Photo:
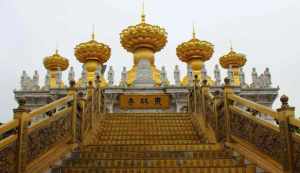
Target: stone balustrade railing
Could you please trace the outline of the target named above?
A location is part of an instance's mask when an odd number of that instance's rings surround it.
[[[101,89],[98,86],[95,90],[91,83],[87,90],[87,96],[85,97],[83,93],[77,93],[74,82],[71,82],[68,95],[51,103],[29,112],[24,108],[25,100],[21,100],[18,108],[14,110],[15,116],[14,114],[15,119],[10,122],[0,126],[0,173],[27,173],[42,172],[47,169],[57,161],[80,145],[87,133],[93,128],[93,124],[97,115],[103,110]],[[39,121],[32,121],[39,116],[46,117]]]
[[[300,172],[300,134],[296,131],[300,129],[300,120],[295,117],[294,108],[288,105],[288,99],[285,95],[281,97],[282,106],[278,109],[274,110],[268,107],[264,106],[243,98],[235,94],[229,80],[225,78],[225,84],[224,89],[215,93],[210,93],[209,87],[206,80],[203,81],[202,86],[195,86],[191,97],[192,97],[190,105],[194,105],[192,111],[197,116],[201,116],[208,129],[212,128],[216,138],[216,141],[224,144],[224,146],[230,147],[242,155],[248,160],[269,172]],[[273,118],[274,121],[267,121],[259,118],[259,115],[269,116]]]

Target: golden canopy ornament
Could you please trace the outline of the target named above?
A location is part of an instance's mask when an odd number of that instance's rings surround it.
[[[138,24],[134,26],[130,26],[122,31],[120,34],[121,45],[129,52],[135,53],[134,52],[139,48],[148,48],[152,50],[154,51],[152,52],[157,52],[164,48],[167,42],[167,33],[164,28],[161,27],[156,25],[152,25],[145,22],[145,15],[146,14],[142,13],[142,18],[141,23]]]
[[[56,50],[54,54],[50,56],[44,58],[44,59],[43,63],[46,69],[51,71],[55,71],[59,70],[63,71],[67,69],[69,65],[69,63],[68,59],[65,58],[61,56],[58,52],[58,50]]]
[[[184,42],[178,46],[177,45],[176,51],[177,55],[181,61],[186,62],[188,62],[194,59],[200,60],[204,62],[210,59],[214,52],[214,45],[207,41],[200,40],[196,38],[196,35],[194,30],[193,33],[193,38],[190,40],[186,42]]]
[[[219,59],[219,62],[223,68],[227,69],[231,66],[233,68],[239,68],[245,65],[246,61],[247,61],[246,56],[247,55],[243,55],[245,54],[235,52],[231,46],[230,52],[227,54],[223,56]]]
[[[103,43],[100,43],[95,40],[95,36],[93,32],[92,36],[92,40],[90,40],[90,41],[78,44],[75,48],[75,55],[78,61],[82,63],[86,63],[89,60],[93,60],[98,62],[101,64],[105,63],[110,57],[111,55],[111,50],[109,46]]]

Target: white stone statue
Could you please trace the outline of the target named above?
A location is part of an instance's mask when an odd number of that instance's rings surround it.
[[[21,88],[21,90],[26,90],[27,86],[26,85],[26,80],[28,76],[26,71],[24,70],[23,69],[20,82]]]
[[[271,78],[271,74],[269,68],[266,68],[264,72],[265,87],[268,88],[270,88],[272,84]]]
[[[176,65],[174,71],[174,76],[175,86],[180,86],[180,80],[181,76],[180,78],[180,72],[179,67],[180,66]]]
[[[216,63],[214,71],[215,83],[216,86],[220,86],[221,84],[221,75],[220,70],[218,65]]]
[[[241,87],[245,87],[246,85],[245,78],[245,74],[242,67],[240,69],[239,77],[240,81],[240,85]]]
[[[252,76],[251,74],[252,78],[252,81],[251,88],[255,88],[259,86],[257,85],[258,83],[258,75],[256,71],[256,68],[252,68]]]
[[[108,78],[107,76],[108,80],[109,86],[113,86],[114,82],[114,71],[112,66],[110,66],[109,69],[108,74]]]
[[[166,66],[162,66],[160,73],[161,86],[167,86],[169,82],[168,83],[167,73],[165,67]]]
[[[123,67],[123,69],[121,73],[121,79],[120,86],[123,87],[127,87],[127,82],[126,84],[127,78],[127,71],[126,67]]]
[[[68,81],[70,82],[71,81],[75,81],[75,72],[73,67],[70,67],[70,69],[68,75]]]
[[[39,75],[37,70],[35,70],[34,73],[32,80],[33,85],[33,89],[35,90],[39,90],[40,89],[39,82]]]

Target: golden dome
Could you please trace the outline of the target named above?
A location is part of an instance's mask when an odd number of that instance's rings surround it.
[[[219,59],[219,63],[220,63],[222,67],[227,69],[231,65],[232,68],[238,68],[244,66],[247,60],[245,55],[241,53],[237,53],[231,48],[230,52],[227,54],[223,56]]]
[[[92,40],[90,40],[90,41],[78,44],[75,48],[75,55],[78,61],[82,62],[80,63],[85,63],[89,60],[93,60],[97,61],[102,64],[103,63],[104,63],[110,58],[111,54],[111,50],[109,46],[103,43],[98,43],[100,42],[95,41],[94,37],[94,33],[92,36]]]
[[[160,51],[166,45],[167,41],[167,33],[164,28],[162,28],[156,25],[153,25],[145,23],[145,16],[146,15],[142,14],[142,22],[137,25],[133,26],[130,26],[122,31],[120,34],[121,45],[128,51],[133,53],[136,49],[141,48],[148,48],[156,52]]]
[[[195,32],[193,32],[193,37],[192,39],[177,46],[176,51],[177,55],[181,61],[185,62],[189,62],[189,61],[194,59],[198,59],[202,61],[206,61],[210,59],[214,52],[214,45],[209,42],[197,39],[195,35]]]
[[[59,54],[57,49],[56,52],[52,55],[48,57],[45,57],[43,63],[46,69],[51,71],[55,71],[59,69],[62,71],[63,71],[67,69],[69,65],[69,63],[68,59],[65,58],[60,55]]]

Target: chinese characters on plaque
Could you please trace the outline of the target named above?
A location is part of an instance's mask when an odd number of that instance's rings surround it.
[[[150,95],[129,95],[125,94],[120,96],[120,108],[123,109],[168,109],[170,106],[170,96],[166,94]]]

